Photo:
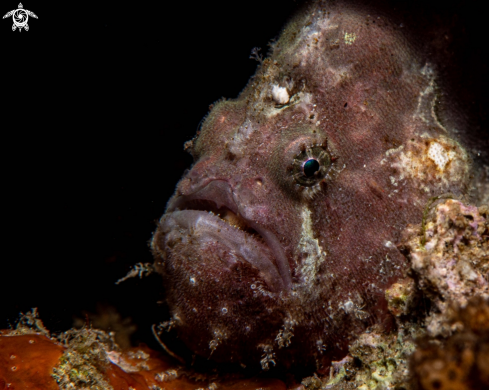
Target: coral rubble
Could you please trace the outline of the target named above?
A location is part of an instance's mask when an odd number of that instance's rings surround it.
[[[404,247],[411,261],[411,268],[418,287],[424,295],[428,297],[434,306],[426,320],[427,330],[431,336],[441,335],[449,335],[452,331],[446,328],[446,318],[450,304],[454,303],[458,306],[464,307],[469,299],[474,296],[489,297],[489,210],[486,205],[479,208],[466,205],[456,200],[448,200],[437,206],[433,217],[420,229],[408,229],[405,236],[410,236],[405,243]]]

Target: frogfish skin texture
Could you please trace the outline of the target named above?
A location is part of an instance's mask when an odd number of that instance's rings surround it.
[[[474,164],[467,149],[453,136],[457,122],[440,114],[436,66],[417,55],[414,45],[398,26],[385,17],[365,9],[336,2],[317,1],[290,22],[242,93],[234,100],[222,100],[214,105],[196,138],[185,145],[194,157],[194,166],[181,178],[151,241],[157,270],[163,278],[166,297],[178,335],[196,354],[219,361],[256,365],[266,369],[278,363],[288,366],[319,365],[342,356],[354,338],[368,328],[387,329],[393,324],[385,299],[385,290],[403,275],[408,263],[396,246],[406,225],[421,222],[424,208],[432,197],[449,193],[456,197],[471,195]]]

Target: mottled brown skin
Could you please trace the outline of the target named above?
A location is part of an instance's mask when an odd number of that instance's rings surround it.
[[[199,355],[222,361],[261,365],[265,369],[277,363],[292,365],[322,364],[341,357],[356,336],[371,326],[387,329],[391,323],[385,299],[385,290],[402,275],[408,264],[396,246],[407,224],[420,222],[423,209],[430,197],[448,192],[458,195],[465,193],[469,182],[469,160],[461,146],[450,139],[450,132],[436,115],[436,79],[429,65],[419,58],[399,29],[384,18],[352,7],[316,2],[306,12],[292,20],[257,73],[237,99],[218,102],[207,117],[198,136],[188,145],[195,159],[192,169],[181,179],[155,234],[152,245],[157,269],[163,277],[169,306],[180,338]],[[314,147],[324,150],[332,161],[327,173],[312,187],[302,187],[292,175],[294,158]],[[273,86],[285,87],[290,100],[285,104],[272,94]],[[440,148],[442,163],[429,156]]]

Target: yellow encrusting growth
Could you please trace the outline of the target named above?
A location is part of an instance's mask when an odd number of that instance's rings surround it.
[[[344,36],[344,40],[345,44],[350,45],[352,45],[355,41],[357,37],[355,33],[351,33],[345,32]]]

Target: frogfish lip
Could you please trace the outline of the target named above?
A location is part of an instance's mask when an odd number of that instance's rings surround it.
[[[235,195],[230,185],[225,180],[213,180],[190,194],[176,195],[170,200],[165,214],[160,223],[161,232],[166,235],[187,233],[198,236],[197,242],[204,242],[210,240],[217,241],[245,261],[256,267],[270,290],[275,293],[286,292],[290,290],[292,284],[290,268],[283,247],[274,233],[260,224],[243,217],[235,200]]]

